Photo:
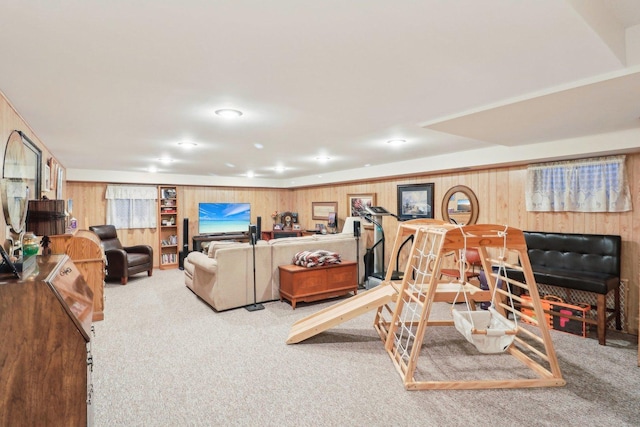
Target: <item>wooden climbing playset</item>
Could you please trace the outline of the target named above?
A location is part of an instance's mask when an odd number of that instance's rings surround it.
[[[544,312],[527,254],[525,239],[521,230],[501,225],[483,225],[457,226],[441,223],[421,223],[400,223],[391,257],[395,257],[408,236],[413,234],[413,242],[402,282],[392,282],[390,271],[381,285],[331,306],[297,322],[292,326],[287,344],[299,342],[366,312],[376,310],[374,325],[405,386],[408,390],[511,388],[564,386],[565,382],[561,374],[547,323],[536,321],[544,318]],[[434,363],[429,354],[432,349],[425,335],[435,327],[448,327],[447,331],[459,331],[475,349],[479,356],[490,358],[509,357],[519,362],[499,378],[455,378],[455,372],[448,372],[445,378],[428,378],[428,369],[418,375],[418,364]],[[464,253],[468,248],[476,248],[479,252],[489,289],[484,291],[477,285],[461,279],[442,280],[440,272],[446,257],[456,254],[462,274],[465,268]],[[431,319],[432,309],[437,302],[445,302],[451,306],[451,316],[447,319]],[[522,269],[526,281],[521,282],[508,278],[505,271],[505,267]],[[489,310],[476,309],[475,302],[491,301]],[[523,307],[527,309],[536,316],[523,313]],[[525,300],[519,296],[525,293],[530,296]],[[504,364],[499,358],[492,363]]]

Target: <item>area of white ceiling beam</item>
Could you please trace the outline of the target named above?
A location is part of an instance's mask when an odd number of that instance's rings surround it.
[[[626,29],[626,54],[627,62],[628,66],[640,64],[640,24],[633,26]]]
[[[610,0],[566,0],[573,8],[598,35],[620,61],[623,66],[627,65],[625,31],[625,27],[613,14],[605,2]]]
[[[636,100],[640,98],[640,67],[631,67],[622,71],[575,83],[570,86],[559,87],[520,98],[507,100],[502,103],[471,111],[452,117],[444,118],[422,125],[429,129],[501,145],[513,146],[610,132],[616,129],[625,129],[639,127],[640,108]],[[625,84],[631,84],[632,91]]]

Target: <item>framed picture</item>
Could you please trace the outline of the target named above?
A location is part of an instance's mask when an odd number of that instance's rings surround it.
[[[348,216],[360,216],[360,212],[366,207],[375,206],[376,202],[376,193],[370,193],[366,194],[348,194],[347,196]]]
[[[62,199],[62,190],[64,175],[64,170],[60,167],[59,166],[57,175],[56,192],[56,198],[58,199]]]
[[[312,219],[317,220],[329,220],[329,212],[337,212],[338,206],[338,202],[312,202]]]
[[[399,219],[404,220],[422,218],[434,218],[433,200],[434,196],[434,183],[420,184],[397,185],[397,210]]]
[[[44,185],[42,190],[43,192],[47,192],[51,190],[51,176],[50,167],[47,163],[44,166],[44,171],[43,175],[44,179]]]

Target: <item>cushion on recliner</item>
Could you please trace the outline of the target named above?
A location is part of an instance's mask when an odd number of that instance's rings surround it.
[[[147,254],[133,253],[128,253],[127,256],[127,260],[129,267],[146,264],[149,262],[149,257]]]
[[[91,226],[90,229],[92,231],[100,238],[101,244],[105,251],[112,249],[123,249],[123,247],[117,236],[117,231],[114,225],[101,225],[99,226]]]

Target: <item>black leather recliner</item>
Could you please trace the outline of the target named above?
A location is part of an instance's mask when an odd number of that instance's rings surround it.
[[[147,271],[148,276],[152,276],[153,268],[153,250],[151,246],[147,245],[139,245],[123,247],[118,238],[115,226],[111,225],[101,225],[97,226],[90,226],[89,229],[95,233],[100,239],[107,258],[106,279],[118,279],[123,285],[127,284],[129,276],[142,272]]]

